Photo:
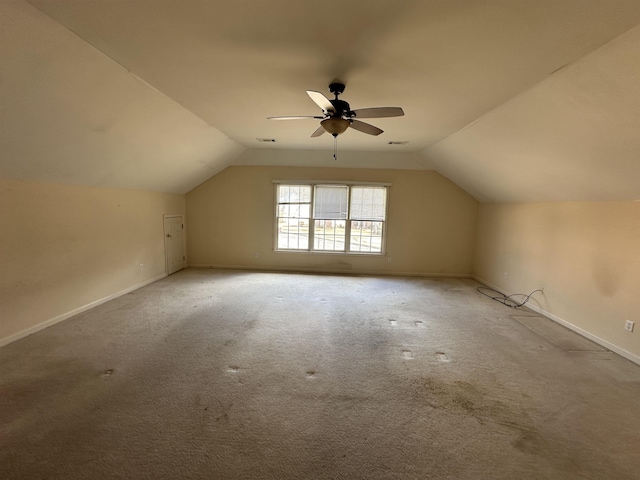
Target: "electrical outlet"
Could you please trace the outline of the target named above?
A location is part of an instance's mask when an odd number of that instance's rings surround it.
[[[392,258],[388,257],[390,258],[387,258],[387,262],[390,263],[392,263]]]
[[[144,271],[144,264],[139,264],[139,269],[140,271]]]
[[[506,281],[508,278],[508,273],[505,272],[503,276],[503,277]]]
[[[628,332],[633,332],[634,328],[634,322],[629,320],[626,320],[625,325],[625,330],[630,331]]]
[[[254,258],[258,258],[259,257],[259,253],[257,252],[254,253]]]

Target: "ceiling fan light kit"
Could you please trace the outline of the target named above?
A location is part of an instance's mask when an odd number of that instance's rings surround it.
[[[345,132],[350,125],[349,119],[330,117],[321,121],[321,125],[325,131],[335,137],[336,136]]]

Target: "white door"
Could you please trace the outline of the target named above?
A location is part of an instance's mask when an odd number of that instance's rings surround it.
[[[185,264],[184,235],[184,219],[182,215],[164,216],[165,253],[166,259],[166,270],[169,275],[184,268]]]

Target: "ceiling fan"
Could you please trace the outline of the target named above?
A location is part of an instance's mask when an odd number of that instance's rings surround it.
[[[323,115],[311,116],[289,116],[267,117],[271,120],[283,120],[316,119],[321,120],[320,126],[312,133],[311,137],[318,137],[327,132],[335,138],[346,131],[350,127],[361,132],[372,135],[379,135],[384,131],[370,124],[357,120],[361,118],[377,118],[403,116],[405,112],[399,107],[377,107],[352,110],[347,102],[339,99],[338,96],[344,92],[345,84],[336,82],[329,85],[330,92],[335,95],[335,99],[330,100],[320,92],[307,90],[307,94],[323,111]]]

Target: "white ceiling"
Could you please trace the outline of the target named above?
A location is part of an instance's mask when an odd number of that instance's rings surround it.
[[[16,178],[184,193],[232,163],[375,167],[380,168],[430,168],[438,171],[482,201],[610,200],[640,199],[640,26],[639,0],[352,0],[313,2],[294,0],[228,0],[0,0],[0,176]],[[326,85],[336,78],[348,85],[342,97],[354,107],[402,106],[405,117],[369,120],[386,131],[377,138],[350,130],[339,137],[339,162],[327,161],[334,146],[330,136],[309,138],[318,125],[312,120],[281,122],[265,120],[270,115],[314,115],[321,112],[305,93],[308,88],[330,95]],[[259,143],[256,138],[276,138],[276,144]],[[388,145],[388,141],[407,141],[407,145]]]

